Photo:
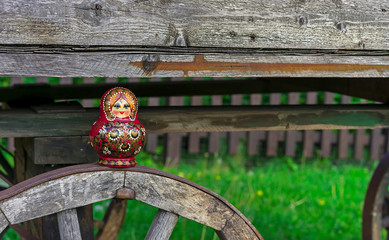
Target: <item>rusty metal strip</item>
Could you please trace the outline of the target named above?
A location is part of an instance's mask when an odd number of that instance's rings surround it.
[[[146,75],[151,76],[159,71],[183,71],[185,76],[188,76],[189,71],[195,72],[206,71],[214,71],[218,72],[223,71],[265,71],[272,72],[276,71],[285,72],[296,72],[307,71],[320,72],[327,71],[344,72],[374,70],[381,72],[389,69],[389,65],[379,65],[357,64],[323,64],[301,63],[277,63],[243,62],[225,62],[207,61],[204,57],[204,55],[195,55],[193,62],[166,62],[157,60],[153,61],[149,61],[133,62],[129,64],[144,70],[143,71]]]

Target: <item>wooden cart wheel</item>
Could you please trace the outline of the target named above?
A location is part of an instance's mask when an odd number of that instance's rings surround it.
[[[364,240],[379,240],[383,239],[383,235],[386,235],[384,239],[389,239],[389,233],[388,235],[389,225],[389,193],[388,189],[389,183],[389,154],[386,154],[381,160],[374,173],[370,181],[367,192],[365,198],[364,206],[363,210],[362,229],[362,236]],[[386,229],[386,231],[382,230]]]
[[[255,227],[233,206],[220,196],[201,186],[180,177],[154,169],[141,166],[124,169],[116,169],[99,166],[95,164],[83,164],[59,169],[42,174],[22,182],[10,188],[0,192],[0,231],[4,230],[9,224],[15,224],[51,214],[57,213],[61,235],[61,239],[81,239],[80,226],[77,220],[77,212],[75,208],[103,200],[115,198],[122,199],[134,199],[158,208],[160,208],[147,234],[146,239],[156,239],[161,240],[169,238],[179,216],[189,219],[210,227],[215,230],[220,239],[263,239]]]

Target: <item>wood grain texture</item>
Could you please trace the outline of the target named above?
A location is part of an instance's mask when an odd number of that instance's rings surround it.
[[[179,216],[173,213],[169,212],[159,209],[153,221],[145,238],[147,240],[168,240],[174,228],[179,217]]]
[[[194,107],[145,107],[140,109],[138,117],[149,133],[197,132],[249,131],[258,130],[293,130],[334,129],[383,128],[389,126],[389,110],[385,105],[332,105],[311,106],[307,105],[297,106],[214,106]],[[97,109],[87,109],[83,112],[48,114],[37,114],[30,110],[8,110],[0,111],[0,137],[21,137],[44,136],[88,136],[90,127],[94,121],[98,119],[99,113]]]
[[[68,176],[45,183],[36,188],[29,189],[13,197],[1,201],[0,207],[9,221],[14,224],[69,209],[112,198],[115,196],[116,190],[123,186],[124,172],[97,172],[95,173],[82,173]]]
[[[233,216],[231,209],[216,199],[201,191],[191,186],[166,178],[161,177],[156,175],[127,172],[125,182],[126,187],[133,189],[136,193],[136,200],[146,203],[150,205],[181,216],[219,230],[226,224],[226,220]]]
[[[224,240],[249,240],[256,239],[249,228],[245,227],[246,224],[243,220],[238,214],[234,214],[232,218],[228,220],[228,221],[222,230],[216,230],[217,236],[218,234],[219,239]]]
[[[82,239],[80,230],[80,226],[78,220],[77,214],[77,210],[73,208],[74,209],[70,209],[62,211],[58,213],[57,213],[59,229],[60,229],[60,236],[61,240],[80,240]]]
[[[104,0],[96,2],[92,1],[76,0],[62,2],[48,0],[25,3],[19,0],[3,0],[0,5],[2,11],[0,41],[4,44],[28,44],[103,45],[109,44],[113,45],[180,46],[232,47],[287,48],[317,48],[366,49],[389,48],[388,37],[388,5],[386,1],[373,0],[369,1],[356,0],[352,1],[278,1],[265,0],[257,1],[229,0],[195,1],[176,0],[166,1],[156,0],[128,2],[123,0]]]
[[[9,223],[7,219],[3,213],[1,211],[0,213],[0,232],[1,232],[9,226]]]
[[[68,77],[286,77],[382,77],[389,77],[389,57],[386,50],[376,54],[368,52],[346,52],[342,54],[335,52],[328,53],[324,52],[314,52],[308,55],[305,51],[289,52],[279,54],[271,52],[263,53],[263,50],[244,51],[235,50],[225,51],[214,49],[215,53],[207,49],[202,49],[195,51],[188,49],[173,50],[167,49],[150,49],[146,48],[124,49],[100,48],[84,50],[47,48],[39,49],[20,49],[13,47],[0,47],[0,76],[45,76]]]

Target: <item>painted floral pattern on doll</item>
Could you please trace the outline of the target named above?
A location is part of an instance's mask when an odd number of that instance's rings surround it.
[[[145,143],[146,135],[146,131],[144,127],[137,118],[138,104],[136,97],[129,89],[118,87],[109,90],[102,97],[100,105],[100,117],[93,125],[90,132],[90,139],[93,147],[100,155],[98,162],[101,165],[113,167],[131,167],[136,165],[135,155],[139,153]]]

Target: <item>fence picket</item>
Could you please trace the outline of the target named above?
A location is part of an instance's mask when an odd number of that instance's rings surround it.
[[[338,146],[338,158],[340,159],[344,159],[348,158],[348,150],[350,142],[351,136],[350,138],[349,130],[341,130],[339,131]],[[341,103],[344,104],[349,104],[351,99],[349,96],[344,95],[342,96],[341,97]]]
[[[265,132],[261,131],[252,131],[248,132],[248,138],[247,153],[250,155],[256,155],[258,154],[259,146],[260,141],[265,139]],[[262,102],[262,95],[260,94],[251,94],[250,97],[250,104],[253,105],[260,105]]]
[[[303,133],[303,152],[302,156],[308,158],[313,157],[314,148],[315,140],[315,132],[312,130],[305,130]],[[317,103],[317,93],[315,92],[308,92],[306,95],[306,104],[313,105]]]
[[[209,132],[208,143],[208,152],[213,154],[218,153],[220,141],[220,137],[221,133],[217,132],[211,132],[210,134]],[[211,96],[211,105],[214,106],[221,106],[222,104],[222,96],[220,95],[215,95]]]
[[[239,141],[242,134],[241,132],[231,132],[229,133],[228,134],[228,150],[229,154],[236,154],[238,153]],[[235,94],[231,95],[231,105],[242,105],[243,96],[240,94]]]
[[[180,133],[167,133],[169,134],[165,134],[165,152],[164,157],[166,166],[178,166],[180,160],[181,152],[182,138],[182,134]],[[181,96],[177,96],[173,97],[169,97],[168,100],[168,105],[171,106],[183,106],[184,101],[183,103],[184,98]],[[172,78],[170,81],[176,81],[177,79]]]
[[[156,152],[156,150],[158,146],[158,134],[154,134],[152,133],[147,135],[145,148],[147,152]],[[158,97],[151,97],[147,98],[147,105],[150,106],[159,106],[160,104],[160,98]],[[158,78],[150,78],[149,81],[153,82],[157,82],[161,80]]]
[[[285,155],[287,156],[294,157],[296,152],[297,136],[297,131],[293,130],[291,130],[286,132],[285,149]],[[289,93],[288,96],[288,104],[290,105],[294,105],[298,104],[299,100],[299,93]]]
[[[329,157],[331,153],[331,151],[332,139],[333,135],[331,130],[324,130],[322,131],[321,140],[321,156],[324,157]],[[334,94],[329,92],[325,92],[324,97],[324,104],[333,104],[334,98]]]
[[[267,135],[266,154],[268,156],[277,156],[279,139],[281,134],[281,132],[279,131],[269,131]],[[274,93],[270,95],[270,105],[280,105],[281,101],[281,94],[279,93]]]
[[[93,99],[83,99],[81,102],[82,106],[85,107],[92,107],[94,106]],[[92,77],[87,77],[83,78],[83,83],[86,84],[91,84],[95,82],[95,79]]]
[[[200,138],[202,134],[200,133],[189,133],[188,140],[188,152],[191,153],[198,153],[200,150]],[[202,96],[195,96],[191,97],[191,106],[201,106],[202,104]],[[196,78],[192,80],[195,81],[203,80],[200,78]]]

